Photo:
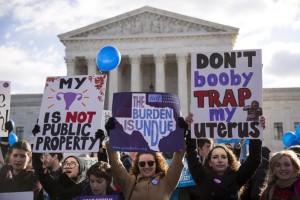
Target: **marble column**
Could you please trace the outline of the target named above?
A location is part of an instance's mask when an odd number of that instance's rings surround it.
[[[113,93],[119,92],[118,91],[118,83],[119,85],[118,80],[119,79],[118,76],[119,76],[118,72],[118,68],[115,69],[110,71],[109,70],[108,78],[109,84],[109,88],[108,105],[108,109],[110,110],[112,109]]]
[[[87,66],[87,74],[90,75],[96,75],[97,73],[97,69],[98,71],[96,64],[96,59],[94,58],[86,58]]]
[[[155,66],[155,91],[158,92],[165,92],[165,55],[161,54],[156,54],[155,56],[154,54]]]
[[[65,57],[65,59],[67,70],[67,76],[71,76],[76,75],[75,72],[76,72],[75,67],[76,69],[76,59],[71,57]]]
[[[188,94],[187,71],[187,67],[188,55],[186,54],[178,54],[176,55],[178,70],[178,94],[180,101],[181,109],[183,117],[187,116],[188,112]]]
[[[141,90],[141,65],[140,67],[141,60],[141,56],[139,55],[132,55],[130,56],[131,68],[131,91],[134,92],[140,92]]]

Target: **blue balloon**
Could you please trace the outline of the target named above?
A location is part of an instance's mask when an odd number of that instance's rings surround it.
[[[286,132],[282,137],[282,139],[283,143],[286,148],[289,148],[294,140],[297,140],[297,135],[296,137],[295,133],[291,132]]]
[[[11,146],[16,142],[18,141],[18,137],[13,133],[10,133],[9,135],[8,142],[9,146]]]
[[[102,71],[108,71],[112,70],[117,67],[120,63],[121,59],[121,55],[119,51],[114,47],[110,46],[106,46],[102,48],[101,48],[97,55],[96,60],[97,65],[99,70]]]
[[[299,123],[296,128],[296,133],[295,131],[296,136],[300,139],[300,123]]]
[[[294,139],[296,140],[291,141],[291,145],[290,146],[300,145],[300,141],[298,139]]]

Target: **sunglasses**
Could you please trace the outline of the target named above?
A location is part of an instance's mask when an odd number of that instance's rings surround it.
[[[140,167],[145,167],[146,163],[147,163],[148,166],[151,167],[154,165],[155,161],[150,161],[144,162],[146,161],[142,161],[138,162],[138,163]]]

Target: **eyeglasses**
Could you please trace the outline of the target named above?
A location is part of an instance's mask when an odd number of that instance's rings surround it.
[[[142,161],[138,162],[138,163],[140,167],[145,167],[146,163],[147,163],[148,166],[151,167],[154,165],[155,161],[150,161],[144,162],[146,161]]]
[[[67,162],[63,163],[62,162],[62,167],[74,168],[75,166],[79,165],[79,164],[75,162],[65,163]]]

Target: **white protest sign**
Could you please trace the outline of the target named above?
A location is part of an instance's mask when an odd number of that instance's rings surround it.
[[[29,192],[16,192],[4,193],[0,193],[0,199],[3,200],[16,200],[21,199],[28,200],[32,200],[34,199],[34,195],[32,191],[27,191]]]
[[[0,81],[0,137],[8,137],[8,133],[9,132],[5,131],[5,123],[9,120],[10,106],[10,98],[11,100],[10,91],[10,85],[11,85],[9,81]]]
[[[34,152],[97,152],[99,147],[99,140],[95,138],[95,132],[101,127],[102,113],[104,102],[107,75],[91,75],[89,76],[55,77],[48,77],[47,79],[40,112],[39,121],[38,123],[41,129],[40,133],[37,133],[34,148]]]
[[[8,81],[0,81],[0,137],[8,137],[8,133],[9,132],[5,131],[5,123],[9,120],[10,104],[10,82]]]
[[[228,139],[237,138],[262,138],[262,128],[259,122],[259,118],[262,114],[262,61],[261,50],[239,50],[239,51],[196,53],[192,53],[191,90],[191,111],[194,115],[193,119],[194,121],[191,128],[192,132],[192,137],[197,138],[224,138]]]

